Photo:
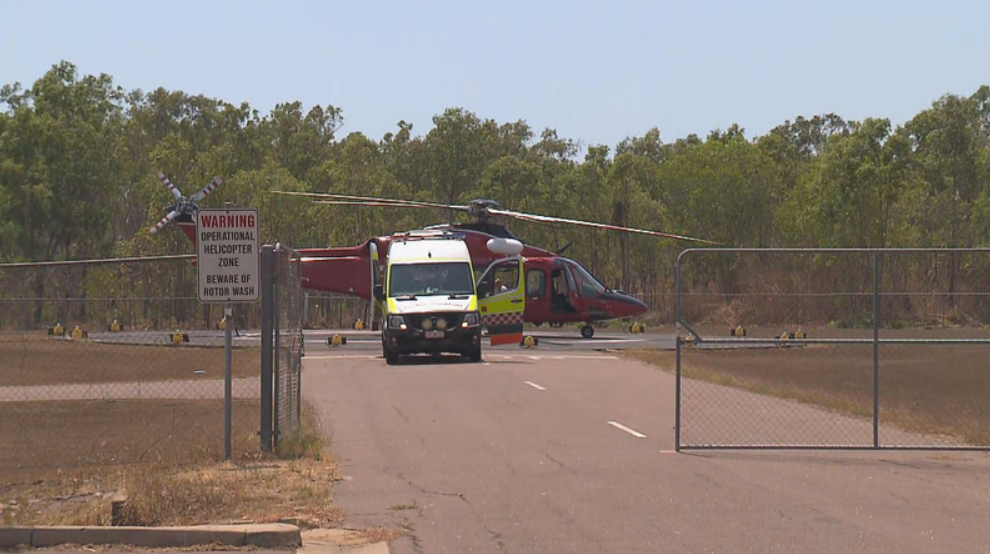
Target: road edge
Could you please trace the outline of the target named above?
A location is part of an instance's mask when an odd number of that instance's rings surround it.
[[[41,548],[70,544],[77,545],[122,545],[153,548],[186,547],[210,545],[218,545],[239,547],[280,548],[297,548],[302,546],[300,530],[297,526],[285,524],[247,524],[243,525],[213,525],[170,527],[149,527],[57,526],[22,526],[0,527],[0,548],[11,548],[22,546]]]

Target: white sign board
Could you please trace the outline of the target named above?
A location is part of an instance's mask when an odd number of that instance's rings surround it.
[[[234,303],[253,302],[258,300],[260,290],[258,212],[252,209],[200,209],[196,216],[198,299],[204,303]]]

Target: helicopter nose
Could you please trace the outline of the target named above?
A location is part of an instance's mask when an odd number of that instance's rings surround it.
[[[609,301],[610,310],[612,313],[612,317],[619,318],[624,318],[637,316],[647,312],[647,306],[641,301],[632,296],[622,292],[614,291],[609,291],[602,296]]]

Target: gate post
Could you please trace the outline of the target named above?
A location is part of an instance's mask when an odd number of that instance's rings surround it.
[[[263,245],[261,255],[261,385],[260,389],[261,403],[261,427],[260,434],[262,451],[272,451],[273,413],[272,409],[273,395],[273,306],[274,287],[273,270],[273,247],[269,245]]]
[[[681,322],[681,275],[682,259],[689,250],[685,250],[680,253],[676,261],[675,268],[675,349],[675,441],[674,448],[675,452],[680,452],[681,446],[680,434],[681,428],[681,379],[682,375],[681,360],[681,351],[682,343],[680,334]]]
[[[873,448],[880,448],[879,439],[879,325],[880,303],[881,269],[882,256],[879,250],[874,252],[873,291],[873,404]]]

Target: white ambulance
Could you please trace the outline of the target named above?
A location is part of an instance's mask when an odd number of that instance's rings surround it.
[[[471,257],[464,241],[449,232],[419,235],[413,234],[393,239],[389,245],[384,283],[375,286],[375,296],[384,309],[382,321],[382,342],[383,354],[388,364],[395,365],[401,355],[424,353],[456,353],[468,357],[473,363],[482,361],[482,327]]]

